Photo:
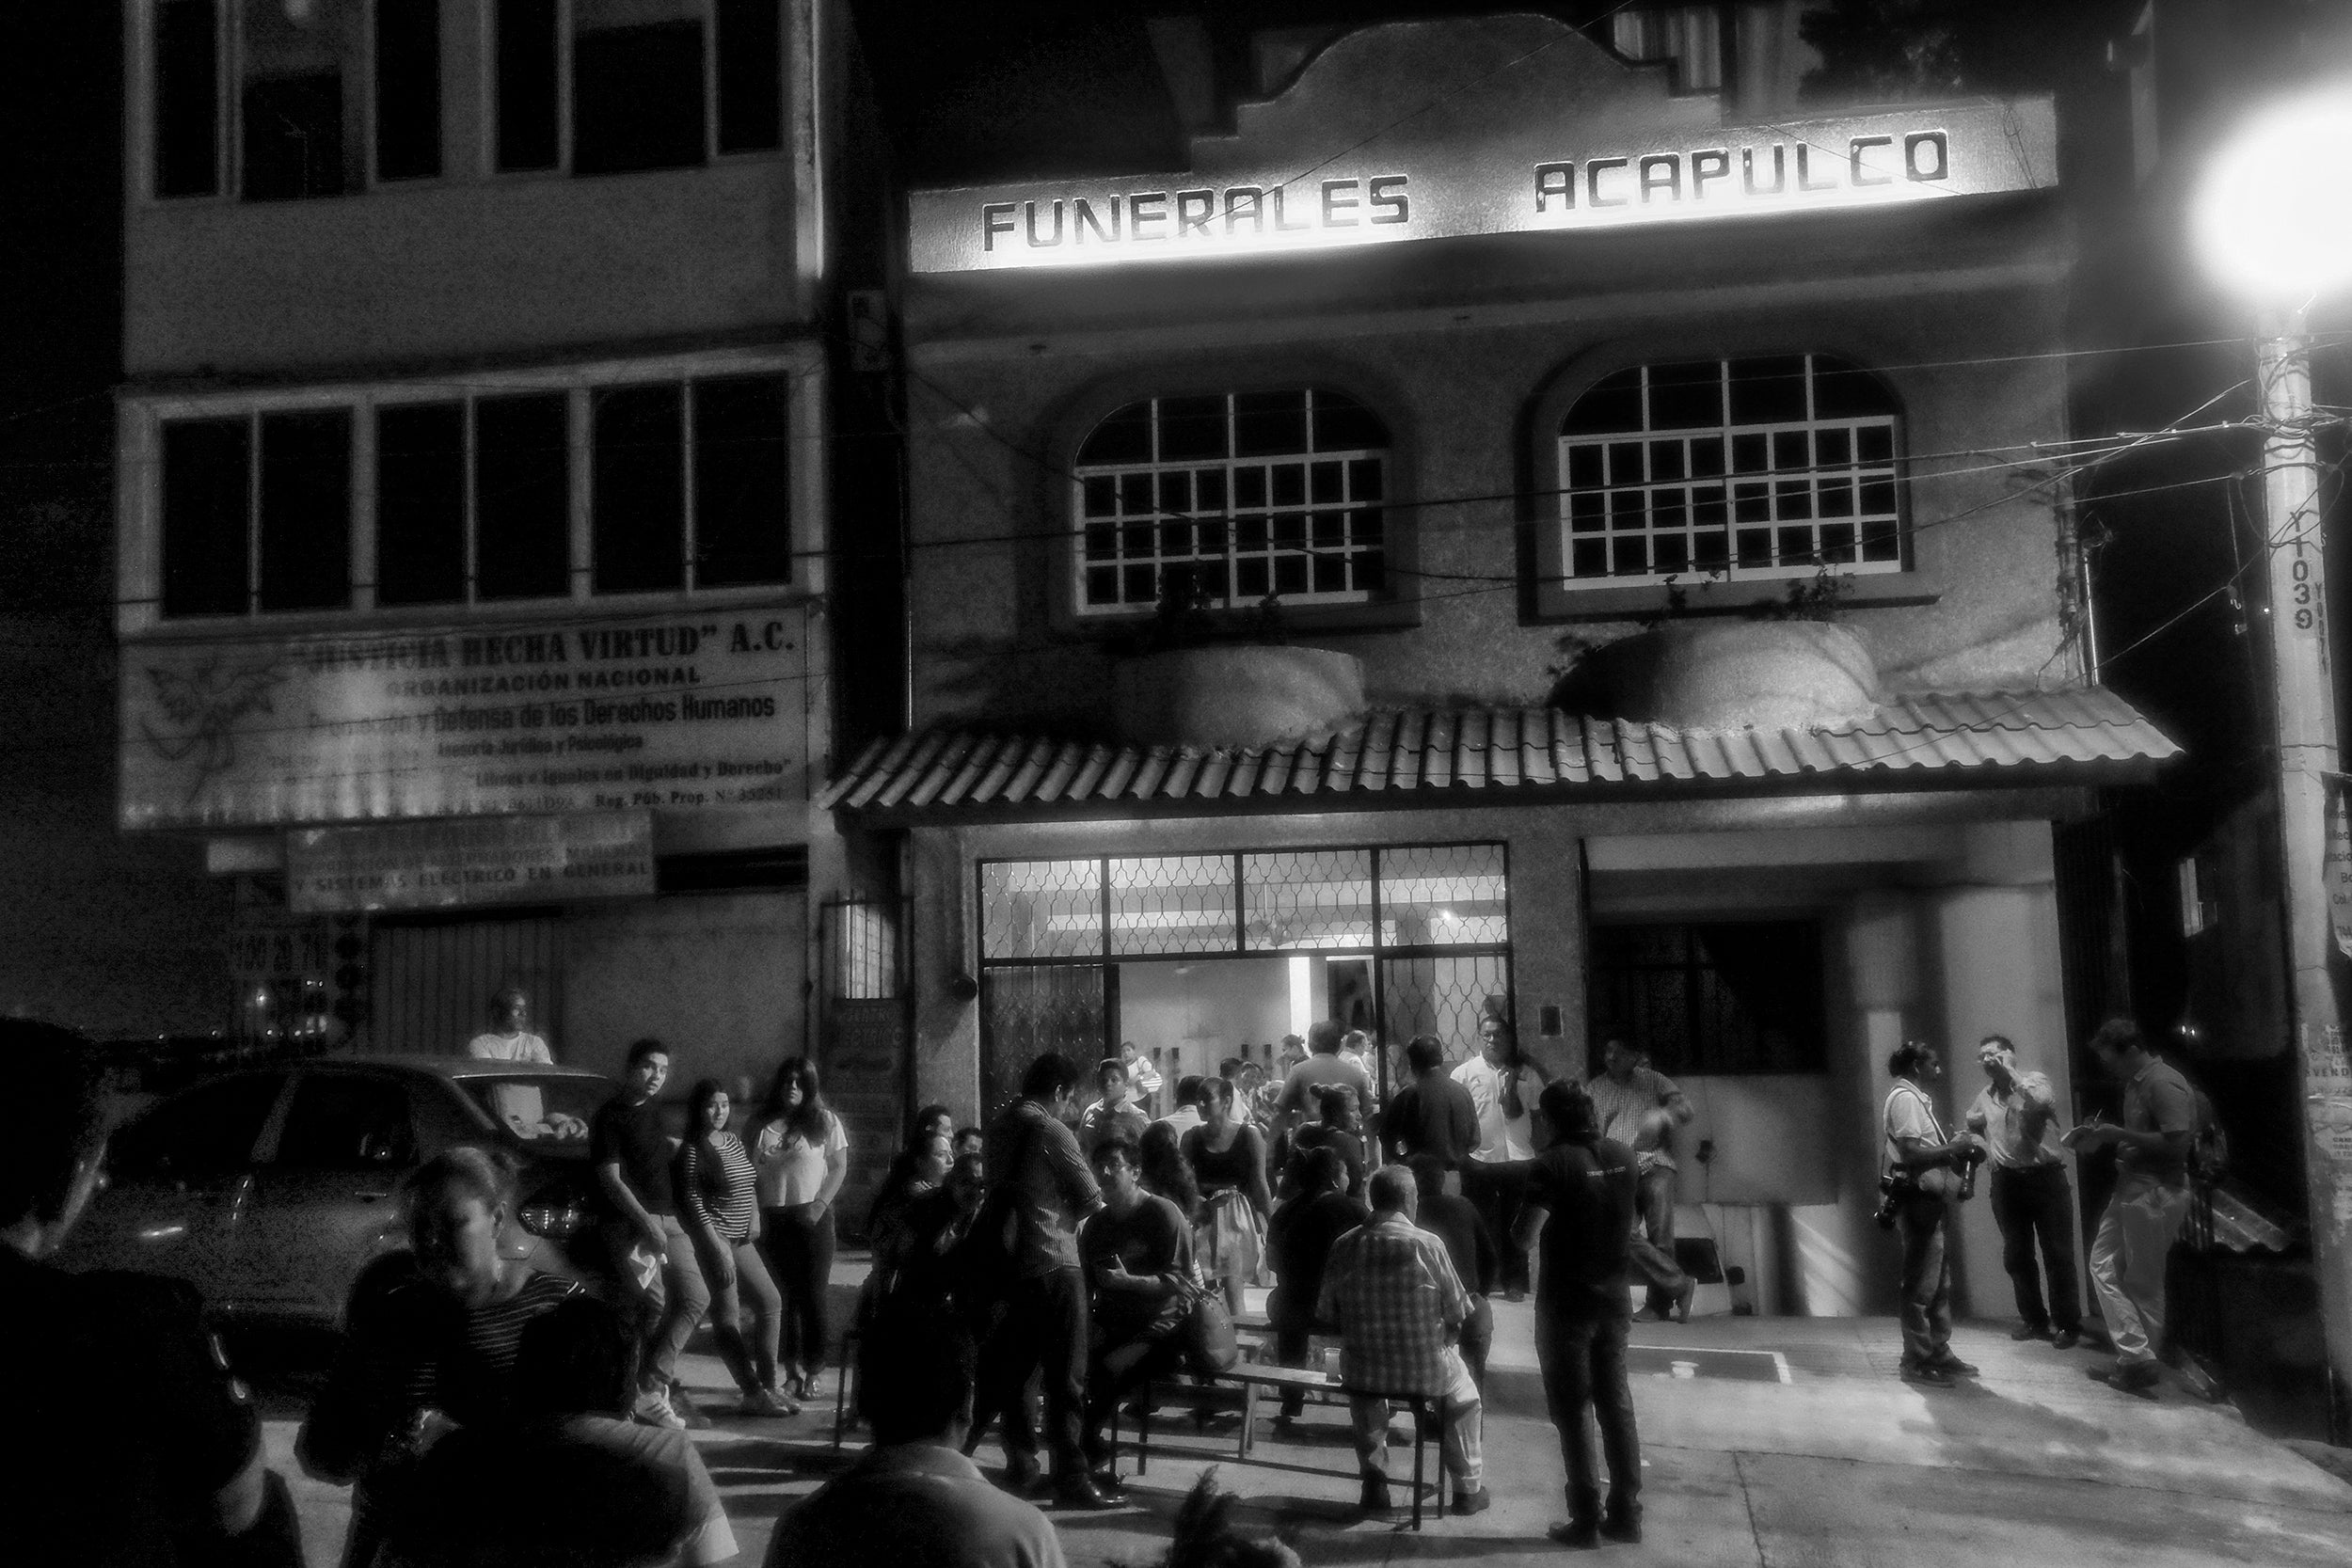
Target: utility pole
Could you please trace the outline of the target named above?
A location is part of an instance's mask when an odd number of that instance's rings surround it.
[[[2335,951],[2328,791],[2337,781],[2339,746],[2325,602],[2325,565],[2305,309],[2298,306],[2266,318],[2257,354],[2264,442],[2264,517],[2275,676],[2279,799],[2286,933],[2312,1234],[2328,1359],[2337,1390],[2352,1390],[2352,1123],[2336,1119],[2352,1112],[2352,1074],[2345,1062],[2343,957]]]

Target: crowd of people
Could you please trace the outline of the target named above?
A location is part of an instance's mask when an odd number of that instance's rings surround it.
[[[1277,1083],[1254,1080],[1243,1059],[1175,1083],[1169,1113],[1153,1117],[1159,1075],[1131,1049],[1089,1067],[1046,1052],[983,1131],[926,1106],[881,1182],[864,1224],[874,1259],[857,1308],[856,1405],[874,1440],[865,1455],[782,1522],[770,1563],[1060,1563],[1054,1529],[1027,1498],[1045,1486],[1065,1510],[1120,1507],[1123,1489],[1106,1436],[1117,1411],[1202,1368],[1203,1324],[1243,1314],[1246,1286],[1263,1283],[1275,1362],[1302,1367],[1332,1340],[1368,1514],[1390,1509],[1387,1450],[1396,1404],[1427,1412],[1454,1513],[1487,1508],[1483,1433],[1493,1297],[1534,1291],[1534,1341],[1565,1475],[1563,1545],[1641,1539],[1641,1453],[1625,1359],[1630,1322],[1688,1316],[1692,1285],[1673,1261],[1674,1131],[1692,1115],[1682,1090],[1613,1037],[1590,1082],[1550,1078],[1520,1054],[1499,1010],[1486,1012],[1476,1058],[1451,1066],[1433,1037],[1405,1047],[1410,1079],[1381,1107],[1356,1035],[1318,1022]],[[510,1253],[517,1165],[501,1151],[460,1145],[424,1161],[404,1188],[409,1247],[373,1263],[352,1290],[340,1357],[303,1421],[294,1452],[309,1475],[353,1488],[345,1568],[512,1562],[722,1562],[739,1549],[717,1490],[685,1433],[694,1412],[676,1383],[679,1353],[706,1321],[747,1417],[787,1415],[819,1392],[832,1338],[826,1298],[850,1138],[805,1059],[786,1060],[742,1133],[723,1084],[695,1083],[677,1135],[663,1117],[671,1053],[652,1038],[630,1046],[623,1086],[583,1129],[605,1205],[612,1289],[537,1272]],[[2116,1148],[2120,1180],[2090,1250],[2090,1275],[2115,1358],[2090,1373],[2126,1393],[2148,1389],[2165,1326],[2163,1260],[2184,1220],[2207,1110],[2128,1021],[2113,1020],[2089,1043],[2124,1089],[2122,1120],[2067,1126],[2048,1083],[1995,1034],[1978,1047],[1986,1085],[1952,1132],[1935,1110],[1940,1053],[1906,1040],[1888,1061],[1881,1218],[1901,1238],[1902,1376],[1932,1387],[1975,1371],[1952,1353],[1947,1227],[1986,1161],[2020,1318],[2015,1338],[2081,1338],[2061,1148]],[[300,1544],[285,1485],[262,1465],[257,1419],[186,1287],[133,1275],[66,1275],[41,1262],[103,1180],[96,1093],[66,1035],[6,1024],[25,1115],[0,1162],[10,1311],[93,1342],[72,1375],[116,1378],[154,1418],[104,1436],[135,1508],[111,1507],[52,1447],[29,1456],[34,1483],[87,1501],[48,1556],[111,1561],[294,1562]],[[1295,1561],[1278,1543],[1234,1533],[1212,1488],[1188,1503],[1178,1548],[1237,1563]],[[476,1053],[540,1060],[523,997],[502,992]],[[993,1486],[970,1458],[993,1428],[1006,1463]],[[92,1407],[43,1384],[34,1367],[37,1408]],[[1302,1419],[1303,1391],[1280,1404],[1278,1431]]]

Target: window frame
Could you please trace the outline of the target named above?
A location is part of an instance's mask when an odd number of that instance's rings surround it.
[[[1899,378],[1877,368],[1871,355],[1834,341],[1726,343],[1720,339],[1703,342],[1662,341],[1595,357],[1562,376],[1534,402],[1529,428],[1532,489],[1527,512],[1532,538],[1527,546],[1526,616],[1531,622],[1616,621],[1656,613],[1679,595],[1678,614],[1743,613],[1785,599],[1791,585],[1808,580],[1819,568],[1811,566],[1756,568],[1726,576],[1696,567],[1676,574],[1574,578],[1567,575],[1570,532],[1567,417],[1582,399],[1614,374],[1651,367],[1706,361],[1725,362],[1803,356],[1867,374],[1884,388],[1892,404],[1894,477],[1899,549],[1896,562],[1867,571],[1836,570],[1842,606],[1850,607],[1932,604],[1946,589],[1940,578],[1921,568],[1916,553],[1910,449],[1916,435],[1916,419]],[[1645,433],[1590,437],[1598,441],[1651,438]],[[1727,421],[1720,428],[1727,443],[1733,432],[1751,428]]]
[[[1609,1012],[1612,986],[1606,975],[1680,974],[1685,983],[1679,989],[1695,1059],[1671,1059],[1666,1049],[1652,1042],[1660,1058],[1659,1070],[1670,1077],[1738,1077],[1821,1076],[1831,1071],[1831,986],[1833,964],[1830,922],[1826,916],[1807,913],[1768,914],[1739,910],[1680,916],[1597,917],[1589,926],[1585,959],[1589,1037],[1597,1043],[1614,1032],[1639,1037],[1643,1021]],[[1698,933],[1711,927],[1781,927],[1803,932],[1811,948],[1813,994],[1805,1006],[1815,1016],[1802,1021],[1818,1026],[1813,1039],[1796,1038],[1792,1062],[1731,1060],[1720,1047],[1708,1053],[1695,1027],[1702,1020],[1704,988],[1696,983],[1703,971],[1722,972],[1698,958]],[[1594,947],[1598,933],[1638,930],[1675,932],[1683,951],[1676,964],[1606,965]]]
[[[801,24],[798,6],[777,0],[777,144],[771,148],[723,150],[720,91],[723,75],[719,57],[719,0],[694,0],[702,30],[703,158],[701,164],[578,174],[574,166],[577,121],[575,45],[580,33],[575,0],[555,0],[555,71],[556,160],[552,166],[506,169],[500,166],[499,129],[498,0],[481,0],[479,14],[476,123],[480,131],[475,155],[481,179],[494,182],[614,178],[786,158],[790,154],[791,112],[799,81],[792,68]]]
[[[234,627],[342,630],[369,620],[405,622],[520,619],[593,608],[596,613],[625,614],[669,607],[805,600],[825,588],[823,499],[830,479],[822,438],[825,367],[818,349],[798,344],[474,374],[459,379],[339,384],[253,391],[124,398],[119,420],[119,504],[124,522],[119,576],[119,628],[125,632],[213,633]],[[788,581],[707,588],[685,588],[596,593],[590,528],[593,480],[588,403],[596,389],[633,384],[676,384],[749,375],[778,375],[785,381]],[[248,501],[246,610],[234,613],[163,614],[163,429],[173,420],[243,418],[255,423],[271,413],[342,408],[351,413],[349,600],[342,608],[301,610],[260,610],[250,556],[259,521]],[[565,395],[568,471],[565,507],[566,592],[536,597],[485,598],[476,591],[473,405],[482,398],[533,392]],[[465,404],[467,597],[461,601],[385,605],[378,602],[376,413],[379,409],[452,403]],[[259,469],[259,451],[248,451],[249,475]],[[687,465],[693,466],[690,426]]]
[[[335,194],[264,198],[267,205],[329,200],[383,192],[469,182],[605,177],[573,174],[573,41],[577,34],[574,0],[553,0],[556,11],[555,87],[558,156],[555,167],[502,170],[497,165],[497,3],[487,0],[474,8],[472,81],[458,76],[467,40],[453,38],[450,23],[465,24],[444,14],[438,36],[439,173],[386,180],[379,168],[380,125],[377,0],[361,0],[360,44],[345,91],[361,102],[361,177],[358,185]],[[126,84],[134,114],[130,190],[143,207],[171,207],[209,202],[244,205],[244,111],[246,56],[242,15],[251,0],[210,0],[213,11],[213,180],[207,191],[160,194],[158,21],[169,0],[138,0],[131,40],[131,80]],[[807,26],[800,6],[776,0],[776,142],[773,147],[722,150],[718,0],[694,0],[703,33],[704,159],[696,167],[792,157],[792,105],[808,92],[806,71],[794,70]],[[471,147],[456,142],[453,105],[470,96],[474,117]]]
[[[1277,374],[1132,372],[1106,382],[1073,406],[1060,427],[1041,502],[1054,512],[1046,581],[1051,621],[1057,632],[1082,640],[1122,640],[1150,623],[1153,606],[1090,609],[1084,603],[1085,531],[1081,451],[1099,426],[1118,412],[1143,401],[1318,389],[1343,393],[1385,425],[1390,441],[1382,459],[1384,590],[1375,597],[1345,601],[1281,599],[1280,623],[1286,631],[1341,632],[1417,626],[1422,619],[1417,515],[1418,468],[1407,400],[1350,368],[1306,361]],[[1258,633],[1255,600],[1211,607],[1206,613],[1213,631],[1240,638]],[[1230,456],[1169,466],[1190,467],[1254,460]]]

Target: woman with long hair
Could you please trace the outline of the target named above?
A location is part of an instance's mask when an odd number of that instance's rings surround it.
[[[757,1204],[757,1176],[739,1136],[727,1130],[733,1108],[725,1087],[713,1078],[697,1081],[690,1097],[687,1131],[674,1165],[675,1197],[710,1295],[708,1317],[723,1359],[739,1385],[741,1413],[757,1416],[794,1415],[802,1408],[796,1400],[776,1390],[782,1302],[758,1247],[763,1219]],[[741,1319],[745,1302],[752,1307],[753,1332],[747,1339]]]
[[[296,1437],[296,1454],[308,1475],[354,1488],[343,1568],[372,1564],[425,1449],[453,1428],[507,1421],[517,1413],[516,1355],[525,1325],[580,1290],[578,1283],[537,1272],[520,1259],[527,1247],[514,1242],[516,1163],[502,1153],[462,1146],[430,1159],[411,1174],[403,1190],[410,1249],[371,1264],[352,1290],[342,1353]]]
[[[909,1210],[923,1196],[936,1190],[945,1180],[953,1163],[950,1134],[943,1132],[918,1133],[913,1142],[895,1158],[870,1204],[866,1223],[866,1236],[874,1259],[868,1281],[879,1285],[892,1271],[897,1261],[897,1249]]]
[[[1257,1129],[1235,1117],[1232,1083],[1222,1077],[1209,1077],[1202,1084],[1203,1124],[1184,1135],[1182,1148],[1201,1194],[1201,1207],[1196,1221],[1195,1247],[1200,1274],[1205,1279],[1221,1280],[1229,1309],[1237,1316],[1244,1310],[1244,1288],[1256,1274],[1263,1246],[1265,1222],[1273,1205],[1265,1173],[1265,1149]]]
[[[788,1393],[802,1400],[815,1396],[828,1355],[827,1293],[835,1243],[833,1205],[848,1174],[849,1142],[842,1120],[824,1104],[815,1063],[794,1055],[781,1063],[760,1112],[754,1147],[768,1253],[784,1303],[781,1356]]]
[[[1362,1202],[1367,1180],[1367,1152],[1359,1103],[1353,1085],[1342,1084],[1317,1085],[1312,1091],[1318,1109],[1319,1120],[1301,1127],[1293,1137],[1293,1155],[1318,1148],[1331,1148],[1341,1155],[1348,1175],[1347,1196]]]
[[[1198,1218],[1201,1196],[1176,1130],[1164,1119],[1150,1124],[1138,1144],[1140,1162],[1139,1178],[1144,1189],[1173,1203],[1190,1225]]]

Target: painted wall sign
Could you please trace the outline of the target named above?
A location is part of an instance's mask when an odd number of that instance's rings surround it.
[[[657,809],[680,812],[804,800],[809,752],[803,698],[808,626],[801,609],[746,609],[624,620],[262,640],[129,642],[121,650],[120,821],[125,828],[269,826],[407,818]]]
[[[2048,100],[1951,103],[1772,124],[1723,125],[1716,98],[1669,96],[1661,69],[1627,66],[1574,32],[1538,17],[1372,27],[1330,46],[1276,100],[1241,108],[1235,136],[1195,138],[1191,173],[912,192],[910,209],[914,269],[927,273],[1210,259],[1467,235],[1603,229],[1732,216],[1842,210],[2044,188],[2057,182],[2055,122]],[[1367,102],[1383,110],[1369,135],[1360,134]]]
[[[509,816],[293,831],[286,836],[286,885],[289,907],[297,911],[359,911],[485,904],[568,902],[586,898],[650,895],[655,890],[651,813],[641,810],[548,816]]]

